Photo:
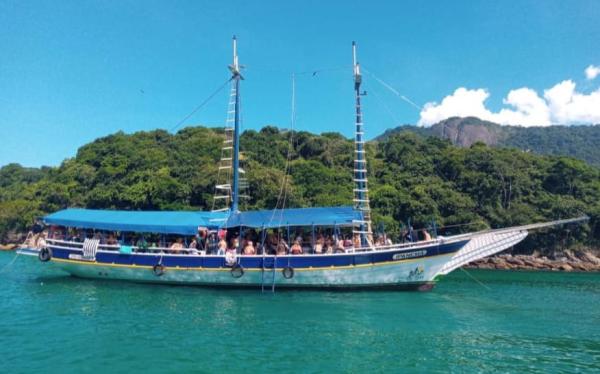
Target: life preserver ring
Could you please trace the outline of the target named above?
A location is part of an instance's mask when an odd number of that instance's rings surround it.
[[[294,274],[294,270],[292,267],[288,266],[284,268],[283,267],[282,274],[285,279],[289,279],[293,278]]]
[[[165,269],[164,265],[160,264],[157,264],[153,266],[153,271],[154,275],[158,276],[159,277],[163,275],[165,271]]]
[[[45,262],[49,261],[52,257],[52,251],[50,248],[46,247],[45,247],[41,249],[38,254],[38,257],[41,262]]]
[[[235,252],[233,251],[227,251],[225,254],[225,261],[228,266],[232,266],[236,264],[237,264],[237,256]]]
[[[231,269],[231,271],[230,271],[233,278],[241,278],[244,274],[244,270],[242,266],[238,264],[234,264]]]

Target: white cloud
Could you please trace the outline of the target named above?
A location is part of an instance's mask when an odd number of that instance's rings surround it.
[[[588,94],[577,92],[575,83],[567,79],[544,91],[543,98],[534,90],[526,87],[511,90],[503,100],[505,107],[495,113],[486,107],[486,101],[490,95],[486,89],[469,89],[462,87],[455,90],[453,94],[445,97],[439,104],[434,102],[427,103],[421,111],[418,125],[423,126],[429,126],[453,116],[465,117],[471,116],[505,125],[532,126],[549,126],[555,124],[571,125],[576,124],[593,124],[600,123],[600,88]]]
[[[585,75],[588,80],[592,80],[596,78],[599,74],[600,76],[600,67],[592,65],[589,65],[585,70]]]
[[[595,91],[588,94],[584,94],[577,92],[575,83],[570,80],[566,80],[545,91],[544,97],[552,114],[552,122],[558,124],[574,124],[591,123],[595,124],[600,123],[600,88]]]

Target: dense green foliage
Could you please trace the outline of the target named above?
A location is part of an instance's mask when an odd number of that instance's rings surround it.
[[[513,147],[523,150],[545,155],[559,155],[568,156],[583,160],[595,166],[600,168],[600,153],[597,148],[600,143],[600,125],[588,126],[563,126],[533,127],[503,126],[473,117],[460,118],[453,117],[427,128],[407,125],[388,130],[377,139],[382,140],[394,134],[405,132],[413,132],[425,136],[434,136],[450,140],[453,144],[461,146],[470,146],[475,142],[480,141],[492,146]]]
[[[429,226],[434,219],[439,227],[469,223],[473,225],[454,228],[465,230],[514,225],[587,214],[593,217],[589,224],[567,230],[563,229],[531,238],[521,249],[526,250],[537,248],[551,249],[578,244],[597,244],[600,238],[600,170],[572,158],[540,156],[513,149],[491,148],[479,142],[468,148],[455,147],[448,141],[407,132],[390,136],[386,140],[368,144],[371,198],[376,223],[397,237],[409,218],[415,228]],[[117,133],[97,140],[80,148],[76,156],[55,168],[26,169],[14,164],[0,168],[0,234],[4,239],[9,232],[26,230],[36,217],[66,207],[81,207],[115,209],[211,209],[223,134],[221,130],[196,127],[184,129],[173,135],[161,130],[131,134]],[[243,204],[244,209],[275,207],[279,197],[285,196],[287,207],[352,204],[352,188],[353,142],[336,133],[316,135],[305,132],[283,132],[271,126],[258,131],[245,131],[241,144],[248,181],[250,199]],[[282,187],[289,153],[289,177],[282,195]]]

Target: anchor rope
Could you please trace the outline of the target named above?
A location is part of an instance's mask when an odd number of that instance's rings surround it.
[[[18,252],[16,252],[14,257],[10,262],[6,264],[1,268],[0,269],[0,274],[2,273],[12,265],[16,260],[19,257],[20,253]]]
[[[459,268],[473,280],[480,285],[489,291],[491,291],[491,288],[490,288],[477,279],[468,272],[462,267]]]

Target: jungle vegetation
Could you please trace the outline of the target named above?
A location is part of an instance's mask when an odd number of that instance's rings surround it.
[[[431,227],[434,221],[442,234],[471,230],[517,225],[587,214],[591,218],[588,224],[556,229],[531,237],[518,247],[518,251],[551,251],[578,246],[597,246],[600,242],[600,170],[583,161],[564,156],[541,156],[513,148],[490,147],[480,142],[467,147],[456,147],[447,140],[417,134],[409,131],[391,135],[368,144],[369,188],[376,229],[383,230],[397,240],[409,221],[414,228]],[[81,147],[75,157],[66,160],[58,167],[26,168],[14,163],[0,168],[0,239],[5,240],[12,234],[26,231],[39,216],[68,207],[81,207],[101,209],[156,210],[211,210],[223,137],[223,130],[201,127],[188,127],[174,134],[161,130],[128,134],[120,132],[96,140]],[[352,201],[353,142],[336,133],[289,132],[268,126],[259,131],[250,130],[243,132],[241,145],[250,198],[242,204],[244,209],[275,208],[285,179],[286,207],[350,205]],[[290,178],[284,178],[287,165]]]

